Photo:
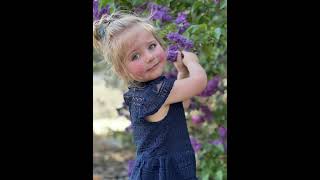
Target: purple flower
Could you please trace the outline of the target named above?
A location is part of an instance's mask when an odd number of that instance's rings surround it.
[[[97,20],[101,18],[102,16],[102,15],[106,14],[110,14],[110,5],[108,4],[104,7],[99,10],[99,0],[93,0],[93,16],[94,20]]]
[[[167,36],[168,39],[174,42],[177,42],[181,35],[175,32],[170,32],[172,33],[168,33]]]
[[[172,19],[171,14],[170,16],[169,9],[167,7],[161,6],[154,3],[150,3],[149,2],[148,7],[151,12],[152,16],[151,18],[154,20],[161,20],[161,22],[171,21]]]
[[[137,14],[141,14],[147,7],[148,3],[144,3],[134,8],[133,11]]]
[[[216,139],[212,141],[211,141],[208,143],[216,146],[223,145],[223,149],[226,154],[227,148],[227,144],[226,140],[222,139],[223,138],[220,138]]]
[[[185,32],[188,28],[190,25],[190,23],[189,22],[185,22],[181,25],[179,25],[179,28],[178,33],[181,34]]]
[[[190,137],[191,143],[193,148],[195,152],[198,152],[201,148],[202,145],[198,142],[198,140],[191,136]]]
[[[227,133],[227,129],[222,126],[221,125],[218,129],[218,133],[221,138],[224,138],[225,137]]]
[[[215,76],[214,78],[208,81],[207,86],[198,96],[204,97],[208,97],[216,93],[217,92],[219,83],[221,79],[219,76]]]
[[[223,143],[222,139],[219,138],[219,139],[214,140],[210,142],[209,143],[213,145],[217,145],[216,146],[220,144],[224,144]]]
[[[93,9],[97,9],[98,8],[99,2],[98,0],[93,0]]]
[[[163,23],[164,22],[167,22],[172,20],[172,16],[168,14],[164,14],[162,18]]]
[[[178,48],[179,47],[182,49],[186,49],[188,50],[192,48],[193,46],[193,42],[190,40],[189,40],[183,36],[176,32],[172,32],[167,34],[167,38],[171,41],[172,41],[178,44]]]
[[[188,50],[192,48],[193,46],[193,42],[190,40],[189,40],[183,36],[179,34],[177,42],[179,46],[183,48]]]
[[[187,39],[181,35],[179,33],[179,37],[177,41],[177,42],[180,46],[184,48],[186,43],[188,43],[188,39]]]
[[[180,48],[176,45],[172,45],[170,46],[169,46],[168,50],[171,51],[169,50],[174,51],[178,51],[179,49]]]
[[[105,7],[100,10],[99,14],[99,18],[100,18],[105,14],[110,14],[110,6],[107,4]]]
[[[175,22],[176,24],[180,24],[181,23],[186,22],[186,18],[187,14],[183,12],[179,12],[181,13],[178,13],[178,16]]]
[[[193,115],[191,118],[192,122],[197,125],[203,123],[205,119],[204,118],[202,115]]]
[[[189,108],[190,110],[194,110],[198,108],[194,98],[191,98],[191,102]]]
[[[170,51],[170,49],[167,53],[167,60],[171,62],[175,62],[177,58],[178,52],[176,51]]]
[[[162,15],[163,17],[165,12],[159,10],[158,12],[158,10],[153,12],[154,13],[152,17],[152,19],[156,20],[157,19],[162,20]]]
[[[135,160],[129,160],[127,165],[128,169],[128,176],[131,176],[134,166],[135,162]]]
[[[200,109],[204,115],[204,119],[208,121],[209,121],[213,120],[214,116],[213,118],[213,114],[209,107],[205,105],[201,105],[200,108]]]
[[[99,13],[99,4],[98,0],[93,0],[93,16],[94,20],[98,19]]]
[[[180,34],[184,33],[186,30],[190,25],[189,21],[188,23],[186,18],[187,14],[183,12],[180,12],[178,15],[178,16],[175,22],[177,25],[179,29],[178,32]]]
[[[190,40],[188,40],[184,42],[183,47],[187,50],[189,50],[193,48],[193,42]]]
[[[223,145],[225,153],[226,153],[227,149],[227,128],[226,128],[222,126],[221,125],[218,129],[218,133],[220,137],[218,139],[214,141],[216,143],[213,143],[213,141],[210,143],[216,145],[221,144]]]

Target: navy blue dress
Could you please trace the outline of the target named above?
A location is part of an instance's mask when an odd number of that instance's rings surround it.
[[[196,173],[196,168],[195,153],[191,144],[188,131],[182,102],[170,104],[169,110],[165,118],[157,122],[150,122],[145,119],[145,117],[153,114],[158,111],[165,101],[169,94],[176,79],[169,79],[164,76],[161,76],[157,78],[139,85],[140,86],[134,85],[129,86],[129,90],[124,94],[124,101],[129,108],[131,121],[133,130],[133,136],[136,147],[136,160],[129,180],[197,180]]]

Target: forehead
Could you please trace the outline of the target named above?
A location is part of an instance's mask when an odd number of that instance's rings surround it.
[[[121,35],[121,39],[123,43],[124,46],[123,46],[126,50],[131,52],[133,50],[137,49],[145,44],[150,42],[151,41],[155,40],[155,38],[152,33],[141,26],[134,26],[123,32],[123,35]]]

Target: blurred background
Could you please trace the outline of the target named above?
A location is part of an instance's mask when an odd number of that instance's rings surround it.
[[[130,136],[124,134],[126,129],[130,125],[130,121],[125,116],[119,116],[117,109],[118,108],[122,107],[123,99],[122,95],[125,88],[121,82],[114,74],[110,73],[109,66],[105,63],[100,55],[94,51],[93,94],[93,173],[99,177],[98,179],[127,179],[128,173],[127,161],[134,158],[134,153],[133,144],[125,144],[127,143],[131,143]]]
[[[142,15],[153,13],[152,19],[155,25],[159,30],[159,35],[164,41],[165,45],[169,47],[176,45],[181,49],[191,51],[198,54],[200,64],[205,68],[208,76],[208,83],[206,89],[200,94],[192,99],[191,107],[185,112],[191,140],[193,147],[196,152],[197,168],[197,175],[200,180],[227,180],[227,0],[186,0],[182,1],[166,0],[145,1],[139,0],[122,0],[118,1],[110,0],[93,0],[93,20],[99,19],[104,14],[109,14],[117,10],[129,10]],[[119,78],[115,76],[110,69],[110,65],[105,62],[100,54],[94,49],[93,55],[93,167],[94,179],[127,179],[131,172],[135,157],[135,149],[132,137],[128,110],[123,101],[123,94],[127,89]],[[176,72],[170,62],[165,70],[166,77],[176,77]],[[177,33],[181,41],[177,42],[171,39],[172,33]]]

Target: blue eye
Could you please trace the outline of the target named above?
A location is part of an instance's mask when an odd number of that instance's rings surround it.
[[[139,54],[135,54],[132,56],[132,60],[134,60],[139,59],[140,55]]]
[[[154,49],[156,46],[156,44],[151,44],[149,47],[149,49]]]

